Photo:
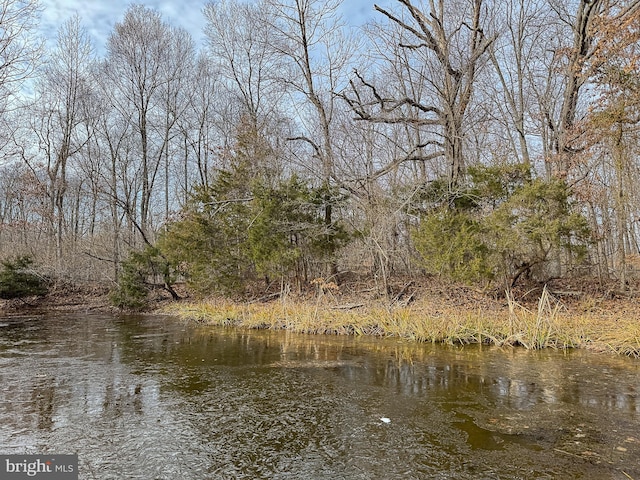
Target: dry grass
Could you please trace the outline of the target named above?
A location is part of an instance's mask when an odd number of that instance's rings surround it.
[[[634,315],[624,314],[615,316],[591,309],[568,309],[545,288],[535,305],[523,306],[507,291],[506,302],[472,308],[433,298],[416,301],[408,305],[386,305],[381,302],[370,302],[365,305],[339,305],[334,298],[321,298],[314,300],[298,301],[287,298],[266,303],[236,303],[221,299],[189,303],[174,303],[164,308],[162,312],[202,323],[253,329],[286,329],[294,332],[313,334],[390,336],[411,339],[420,342],[459,344],[488,344],[502,346],[521,346],[529,349],[554,348],[586,348],[598,351],[607,351],[640,358],[640,324]]]

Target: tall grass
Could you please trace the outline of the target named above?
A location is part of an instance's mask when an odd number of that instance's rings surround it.
[[[527,308],[515,300],[511,292],[506,293],[507,307],[473,310],[444,305],[434,300],[415,301],[409,306],[391,306],[380,303],[346,308],[324,301],[294,301],[286,298],[268,303],[235,303],[224,300],[188,303],[173,303],[162,311],[194,322],[254,329],[284,329],[299,333],[341,335],[368,335],[404,338],[421,342],[459,344],[488,344],[500,346],[521,346],[528,349],[557,348],[586,348],[640,357],[640,324],[633,319],[610,320],[597,315],[571,313],[545,287],[537,303],[537,308]]]
[[[532,311],[524,307],[515,301],[510,291],[505,292],[509,311],[509,336],[506,343],[519,344],[529,349],[536,349],[560,346],[564,347],[573,346],[569,338],[562,339],[561,330],[559,326],[559,315],[562,309],[561,303],[551,295],[545,285],[538,302],[537,309]]]

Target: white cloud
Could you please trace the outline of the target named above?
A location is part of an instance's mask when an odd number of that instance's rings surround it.
[[[203,29],[205,25],[205,20],[202,11],[208,0],[183,0],[179,1],[171,0],[156,0],[151,6],[159,11],[167,21],[188,31],[196,42],[198,44],[202,43],[204,34]]]
[[[90,35],[98,52],[103,53],[109,36],[117,22],[121,21],[128,7],[133,3],[125,0],[41,0],[43,11],[41,23],[41,30],[50,42],[54,42],[60,25],[77,13],[80,17],[83,25]],[[153,0],[140,3],[161,13],[165,21],[183,28],[189,32],[197,43],[202,39],[202,29],[204,25],[204,19],[201,12],[207,0],[178,0],[174,1],[162,0]]]
[[[41,30],[51,43],[55,42],[59,26],[75,14],[79,15],[84,26],[90,35],[99,54],[103,54],[108,38],[117,22],[121,21],[127,9],[132,2],[127,0],[40,0],[43,10],[41,25]],[[183,28],[191,34],[197,44],[201,44],[203,40],[203,29],[205,21],[201,11],[209,0],[148,0],[138,2],[161,13],[165,21]],[[376,15],[373,9],[374,0],[344,0],[341,11],[346,21],[356,25],[362,24],[368,19]],[[382,5],[388,4],[390,0],[379,0]]]
[[[59,27],[70,18],[76,14],[80,17],[84,26],[92,38],[98,50],[102,50],[106,44],[106,40],[117,20],[124,14],[127,4],[118,0],[105,1],[61,0],[41,0],[43,11],[41,23],[41,31],[50,42],[55,42]]]

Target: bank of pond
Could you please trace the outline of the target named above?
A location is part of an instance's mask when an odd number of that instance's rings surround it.
[[[255,329],[287,330],[298,333],[341,335],[369,335],[410,339],[420,342],[454,344],[485,344],[499,346],[517,346],[533,350],[548,348],[564,349],[577,348],[600,352],[611,352],[636,358],[640,357],[640,309],[624,307],[630,304],[622,302],[613,310],[610,304],[600,305],[597,300],[587,300],[570,309],[552,297],[545,289],[535,305],[523,306],[508,295],[501,305],[480,306],[474,307],[467,302],[461,308],[432,300],[386,304],[372,302],[338,303],[334,302],[277,300],[268,302],[235,302],[222,299],[194,302],[176,302],[162,308],[160,312],[205,324]]]

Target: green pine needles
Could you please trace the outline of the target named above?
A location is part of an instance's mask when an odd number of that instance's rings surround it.
[[[272,281],[300,284],[306,281],[314,267],[328,260],[348,239],[345,229],[338,222],[326,223],[323,214],[326,201],[339,205],[340,199],[336,192],[325,188],[312,188],[295,176],[274,182],[259,176],[248,182],[242,166],[220,173],[210,188],[202,188],[197,191],[181,220],[170,225],[157,244],[173,265],[179,266],[181,272],[195,290],[204,293],[216,292],[226,294],[241,293],[248,283],[260,279],[268,283]]]
[[[522,277],[551,276],[554,269],[565,268],[578,264],[584,256],[589,239],[589,231],[586,219],[572,208],[569,202],[569,190],[562,180],[531,179],[529,170],[523,165],[493,167],[482,166],[469,168],[469,184],[455,192],[448,192],[443,182],[435,182],[424,192],[419,225],[414,229],[413,239],[426,272],[465,282],[487,282],[498,281],[512,288]]]
[[[1,262],[2,268],[0,271],[0,299],[11,299],[44,295],[48,292],[47,279],[35,272],[32,267],[33,261],[30,256],[19,256],[11,260],[6,260]]]

